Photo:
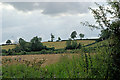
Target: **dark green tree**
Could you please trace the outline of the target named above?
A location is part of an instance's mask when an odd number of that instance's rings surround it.
[[[62,38],[58,37],[58,40],[61,41],[61,39]]]
[[[72,48],[71,44],[71,40],[70,38],[67,42],[66,40],[66,49],[71,49]]]
[[[72,39],[76,38],[77,34],[76,30],[75,32],[74,30],[71,34],[71,37]]]
[[[81,49],[82,47],[83,46],[79,43],[77,46],[77,49]]]
[[[7,44],[11,44],[12,43],[11,40],[7,40],[6,43]]]
[[[109,38],[109,50],[112,50],[108,52],[111,54],[110,55],[109,59],[110,57],[112,60],[112,62],[110,63],[108,63],[108,69],[105,77],[108,78],[115,79],[113,80],[119,79],[120,73],[120,49],[119,51],[120,47],[120,0],[110,0],[108,3],[108,7],[104,7],[104,5],[100,5],[96,3],[96,4],[98,7],[98,9],[94,9],[90,8],[90,10],[91,10],[96,21],[96,23],[100,24],[98,25],[94,25],[87,23],[89,22],[83,23],[81,23],[85,26],[88,26],[92,28],[95,28],[105,30],[107,27],[107,32],[111,32],[111,34]]]
[[[21,47],[17,45],[14,49],[15,52],[21,52]]]
[[[78,44],[77,45],[77,41],[74,41],[70,39],[67,41],[66,40],[66,45],[65,49],[81,49],[81,47],[82,47],[80,43]]]
[[[24,51],[26,47],[25,44],[26,46],[26,41],[24,39],[20,38],[19,38],[19,44],[22,51]]]
[[[7,50],[6,49],[2,49],[2,53],[7,53]]]
[[[53,34],[51,32],[51,42],[53,42],[54,38],[55,38]]]
[[[72,49],[77,49],[78,43],[77,45],[77,41],[72,41],[72,46],[71,44]]]
[[[59,36],[57,42],[61,41],[61,38]]]
[[[80,33],[79,35],[81,39],[84,38],[84,34]]]
[[[100,40],[104,40],[110,38],[111,34],[111,33],[112,32],[107,29],[103,30],[101,30],[100,39]]]
[[[12,50],[10,49],[8,49],[8,55],[12,55]]]
[[[32,40],[31,38],[31,50],[34,51],[42,51],[40,50],[44,49],[44,47],[42,43],[41,42],[41,38],[39,38],[36,36],[35,38],[34,36]]]

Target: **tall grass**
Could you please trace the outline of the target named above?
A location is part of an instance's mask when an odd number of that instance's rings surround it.
[[[4,66],[3,69],[3,77],[6,78],[106,78],[106,76],[109,77],[108,72],[109,74],[108,67],[111,64],[109,64],[111,61],[109,54],[109,52],[106,48],[102,48],[97,50],[99,51],[95,54],[87,53],[81,53],[80,55],[71,57],[67,55],[62,55],[61,59],[58,63],[54,64],[44,67],[37,67],[35,66],[31,67],[26,65],[22,65],[18,64],[19,65]]]

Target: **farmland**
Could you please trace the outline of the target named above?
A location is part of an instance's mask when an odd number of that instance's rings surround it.
[[[43,54],[25,55],[21,55],[3,56],[2,58],[3,74],[3,78],[14,78],[12,77],[19,78],[36,78],[34,77],[41,78],[51,78],[55,77],[60,78],[64,78],[68,77],[75,78],[83,78],[90,77],[100,78],[101,77],[104,78],[105,74],[103,74],[100,76],[98,75],[101,74],[104,70],[106,66],[107,68],[107,64],[102,61],[105,56],[107,56],[104,51],[106,47],[102,48],[101,46],[102,52],[98,49],[96,49],[97,51],[97,53],[93,53],[93,52],[89,50],[87,54],[86,51],[87,48],[72,50],[67,50],[66,53],[48,54]],[[95,70],[97,66],[99,68],[101,64],[104,64],[103,68],[104,68],[103,70],[99,69],[98,70],[100,73],[96,75],[96,77],[94,75],[93,69],[91,72],[91,67],[93,65],[94,65],[93,67]],[[49,44],[51,45],[58,46],[57,43],[59,43],[60,44],[64,42],[49,42],[45,44],[47,45]],[[80,41],[78,42],[83,42],[83,44],[86,44],[94,42],[94,41],[89,42],[85,41]],[[97,43],[93,45],[98,46],[98,44],[102,44],[104,41],[100,42]],[[99,63],[98,64],[97,60],[100,59]],[[18,73],[22,75],[17,75]],[[92,73],[93,74],[88,74],[88,73]],[[8,73],[5,72],[7,71]],[[90,71],[88,71],[89,69]],[[30,71],[32,72],[29,72]],[[22,73],[24,74],[21,74]],[[30,76],[31,75],[33,76]]]
[[[6,45],[2,46],[2,49],[9,50],[7,49],[12,49],[16,47],[16,45]]]
[[[45,52],[42,54],[27,55],[19,55],[5,56],[2,57],[3,63],[3,65],[5,65],[9,63],[9,64],[13,64],[24,63],[24,64],[26,63],[22,62],[26,60],[31,62],[32,64],[34,61],[35,60],[39,60],[37,61],[44,59],[45,59],[45,63],[41,65],[44,66],[58,62],[63,55],[67,55],[72,57],[72,55],[75,55],[77,52],[77,56],[80,52],[80,50],[74,50],[76,51],[72,50],[74,51],[68,50],[67,49],[66,53],[59,54],[61,51],[56,54],[53,52],[53,54],[44,54]],[[55,49],[60,49],[65,48],[66,44],[66,41],[61,41],[63,42],[44,42],[42,43],[48,47],[55,47]],[[85,45],[95,42],[94,40],[77,40],[77,43],[82,43],[80,44]],[[6,50],[15,48],[16,45],[6,45],[1,47],[3,48],[1,49],[6,49]],[[19,62],[19,59],[21,59],[21,62]],[[70,53],[74,53],[74,54],[70,54]],[[32,52],[27,52],[30,53]],[[32,53],[34,53],[33,51]],[[37,53],[39,53],[38,51]],[[9,61],[10,59],[10,63]]]
[[[15,7],[7,10],[13,10],[6,12],[11,12],[9,18],[5,20],[2,20],[7,22],[4,28],[3,34],[6,34],[3,36],[4,40],[7,39],[6,44],[2,44],[2,49],[1,58],[2,60],[0,65],[0,69],[2,73],[0,73],[0,78],[7,80],[6,78],[12,78],[16,80],[16,78],[21,78],[23,79],[30,78],[34,79],[39,78],[41,79],[46,78],[57,78],[61,79],[62,78],[93,79],[97,80],[101,79],[110,80],[119,80],[120,74],[120,5],[120,0],[112,0],[106,3],[95,3],[95,5],[81,6],[77,6],[84,4],[74,3],[73,5],[68,3],[68,4],[65,3],[61,5],[56,4],[52,3],[52,7],[49,3],[42,5],[36,2],[32,7],[30,2],[29,7],[25,7],[29,4],[24,3],[24,5],[20,3],[19,4],[24,6],[20,7],[19,5],[16,6],[17,3],[13,4],[6,3],[6,5],[2,4],[6,7],[5,12],[7,9],[7,4]],[[13,45],[14,40],[10,39],[10,35],[14,35],[11,38],[22,36],[18,39],[19,44]],[[13,20],[14,13],[11,17],[12,12],[18,13],[20,9],[22,13],[19,14],[20,18],[16,15]],[[31,11],[29,15],[20,15],[24,13],[27,13],[27,11]],[[89,38],[93,38],[97,37],[98,35],[99,39],[87,39]],[[89,31],[86,26],[95,31]],[[88,7],[90,11],[85,11]],[[11,29],[7,27],[8,25],[12,27]],[[45,38],[47,42],[42,42]],[[80,25],[76,24],[80,21]],[[93,15],[94,19],[90,17]],[[11,32],[12,30],[12,34],[7,34]],[[63,38],[68,40],[62,40]],[[72,8],[67,9],[71,6]],[[48,41],[48,37],[50,38]],[[75,10],[78,9],[79,11]],[[84,9],[81,11],[79,10]],[[25,18],[21,17],[24,16]],[[85,21],[90,20],[92,21]],[[33,8],[38,8],[36,9]],[[9,21],[6,20],[11,20]]]
[[[43,46],[44,45],[48,47],[55,47],[55,49],[60,49],[65,47],[66,45],[66,41],[61,41],[63,42],[43,42]],[[77,40],[77,43],[82,43],[80,44],[85,45],[95,42],[95,40]]]
[[[55,47],[55,49],[58,49],[65,48],[66,45],[66,41],[62,41],[60,42],[43,42],[43,46],[44,45],[48,47]],[[77,43],[82,43],[80,44],[85,45],[95,42],[95,40],[77,40]],[[6,49],[6,50],[15,48],[16,45],[6,45],[1,47],[3,48],[1,49]]]
[[[3,56],[3,62],[2,60],[3,66],[3,78],[22,78],[54,78],[52,77],[57,78],[104,78],[105,74],[100,75],[102,72],[106,73],[106,71],[104,70],[107,66],[107,64],[103,62],[105,55],[107,58],[107,54],[103,53],[104,52],[104,48],[103,51],[99,53],[96,54],[98,55],[92,55],[91,53],[71,54],[50,54],[32,55],[28,55],[10,56]],[[97,75],[95,77],[94,75],[94,71],[96,71]],[[93,69],[92,71],[91,67],[91,65]],[[20,73],[19,74],[19,75],[16,74]],[[105,65],[100,65],[103,64]],[[107,61],[106,59],[105,61]],[[7,74],[6,72],[7,70]],[[101,54],[103,55],[100,55]],[[99,60],[101,61],[98,61]],[[92,65],[93,64],[93,67]],[[100,68],[101,67],[103,68]],[[91,71],[88,71],[89,70]],[[30,76],[31,75],[33,76]]]
[[[7,65],[13,65],[14,63],[14,65],[19,63],[20,64],[25,64],[25,61],[30,61],[31,64],[30,65],[36,61],[36,62],[40,61],[44,61],[45,62],[41,65],[42,67],[48,65],[53,64],[59,61],[62,56],[66,56],[66,55],[70,57],[72,57],[73,54],[40,54],[42,55],[22,55],[8,56],[4,56],[2,57],[2,61],[3,63],[1,64],[5,65],[9,64]],[[78,54],[74,54],[75,55],[80,55]]]

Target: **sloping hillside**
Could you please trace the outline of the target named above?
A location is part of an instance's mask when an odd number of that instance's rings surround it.
[[[66,41],[63,41],[59,42],[42,42],[44,46],[51,47],[55,47],[55,49],[61,49],[65,47],[66,45]],[[95,42],[95,40],[77,40],[77,43],[81,43],[83,45],[87,45]],[[6,45],[2,46],[2,49],[6,49],[6,50],[15,48],[17,46],[15,45]]]

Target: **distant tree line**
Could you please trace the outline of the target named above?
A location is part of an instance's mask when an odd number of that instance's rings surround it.
[[[50,48],[49,48],[45,46],[41,43],[42,38],[35,36],[37,37],[33,37],[30,41],[31,42],[28,42],[21,38],[19,40],[19,44],[13,49],[8,49],[8,51],[6,50],[2,50],[3,53],[10,53],[7,55],[11,55],[13,53],[26,52],[36,51],[47,50],[54,50],[54,47]]]
[[[70,36],[71,39],[75,40],[76,37],[77,39],[77,32],[75,31],[73,31]],[[51,40],[48,40],[48,42],[53,42],[55,37],[51,32]],[[80,38],[80,39],[84,38],[85,35],[82,33],[79,34]],[[56,42],[62,41],[62,40],[59,36],[58,39],[57,38]]]
[[[70,36],[74,41],[75,39],[76,37],[77,39],[77,32],[75,31],[73,31]],[[84,34],[82,33],[79,34],[80,38],[80,39],[84,38]]]

